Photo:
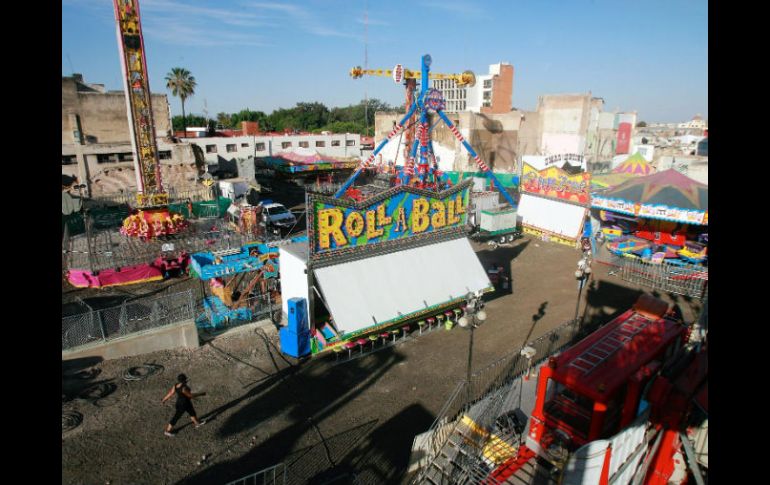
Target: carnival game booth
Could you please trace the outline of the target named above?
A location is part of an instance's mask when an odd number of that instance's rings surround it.
[[[588,172],[571,175],[558,167],[551,167],[541,170],[537,170],[526,162],[523,167],[522,182],[522,192],[518,207],[518,215],[525,233],[534,235],[543,239],[576,247],[580,242],[588,211],[590,182],[591,176]]]
[[[280,250],[283,309],[288,314],[288,299],[303,298],[307,301],[312,354],[317,355],[332,351],[346,355],[391,342],[411,332],[421,332],[457,321],[468,294],[492,291],[492,285],[467,238],[466,221],[471,179],[444,191],[436,192],[405,186],[394,187],[359,202],[309,193],[307,206],[309,230],[307,243],[282,246]]]
[[[249,322],[258,314],[269,313],[273,305],[279,303],[280,297],[275,284],[278,274],[278,250],[265,244],[254,242],[237,248],[195,253],[191,257],[190,274],[201,280],[205,296],[203,300],[203,313],[196,319],[197,327],[216,329],[238,322]]]
[[[592,197],[592,212],[602,226],[594,235],[599,242],[603,242],[610,253],[627,258],[637,258],[657,263],[683,264],[688,263],[705,264],[707,259],[708,226],[708,187],[672,169],[629,180],[615,187],[594,193]]]

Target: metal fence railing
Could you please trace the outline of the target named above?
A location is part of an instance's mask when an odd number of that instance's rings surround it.
[[[597,328],[597,326],[588,327],[579,320],[571,320],[527,344],[515,350],[471,375],[470,383],[465,379],[459,382],[438,414],[428,433],[429,450],[424,454],[419,463],[420,470],[412,483],[421,483],[430,464],[438,455],[460,423],[460,418],[476,403],[514,382],[530,369],[534,368],[549,357],[573,344]],[[482,411],[475,416],[476,423],[480,426],[490,426],[498,416],[499,407],[503,401],[492,399]],[[535,348],[535,357],[529,362],[520,352],[526,345]]]
[[[230,230],[218,222],[213,223],[204,219],[191,221],[193,227],[181,234],[165,236],[161,239],[155,239],[144,241],[108,230],[96,231],[88,227],[87,233],[70,238],[71,243],[67,255],[67,264],[69,268],[97,271],[110,268],[117,268],[147,263],[152,261],[163,253],[165,248],[173,247],[172,251],[177,253],[184,251],[190,254],[202,251],[210,251],[238,247],[254,240],[252,236]]]
[[[700,265],[693,264],[675,265],[664,262],[655,265],[639,259],[625,259],[621,266],[621,278],[625,281],[649,287],[661,291],[702,299],[708,283],[708,268]]]
[[[273,317],[282,310],[280,296],[273,295],[269,290],[267,293],[255,296],[247,299],[240,305],[238,309],[228,309],[228,315],[217,314],[209,307],[208,309],[201,299],[196,306],[196,323],[200,328],[216,330],[221,330],[259,321],[265,319]]]
[[[278,464],[257,472],[227,483],[226,485],[283,485],[287,483],[287,469],[284,463],[280,463]]]
[[[169,203],[182,202],[189,200],[192,202],[206,201],[211,199],[213,189],[208,187],[197,187],[194,188],[178,190],[173,188],[168,189],[169,199]],[[124,191],[124,192],[100,194],[95,194],[90,197],[91,200],[98,203],[113,205],[124,205],[135,206],[137,202],[135,191]]]
[[[62,350],[72,349],[86,344],[98,341],[106,341],[138,332],[164,326],[194,318],[194,304],[191,290],[182,292],[126,302],[119,306],[87,312],[62,318]]]

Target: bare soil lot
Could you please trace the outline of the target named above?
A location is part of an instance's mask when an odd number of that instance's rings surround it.
[[[298,362],[280,354],[276,329],[264,326],[212,340],[193,351],[168,351],[104,362],[82,361],[63,364],[62,392],[71,397],[87,387],[100,383],[115,384],[115,391],[96,403],[72,398],[62,405],[83,415],[83,424],[62,434],[62,484],[221,484],[280,462],[290,464],[290,483],[315,483],[346,474],[356,474],[359,483],[399,483],[404,477],[414,436],[428,429],[453,388],[466,373],[469,333],[460,328],[432,332],[340,365],[329,357]],[[474,334],[473,369],[485,366],[574,317],[578,289],[574,274],[580,253],[575,249],[526,237],[496,251],[484,245],[474,245],[483,264],[498,262],[509,268],[513,279],[512,291],[493,295],[486,305],[488,319]],[[594,263],[594,276],[582,294],[581,311],[589,321],[606,321],[630,307],[642,290],[607,274],[607,267]],[[163,436],[163,427],[173,413],[173,401],[161,406],[160,401],[180,372],[188,375],[193,392],[207,391],[207,396],[194,400],[199,416],[210,420],[203,428],[194,429],[186,415],[179,421],[175,438]],[[138,381],[123,380],[125,369],[149,362],[164,366],[163,372]],[[670,295],[661,296],[680,305],[688,322],[697,317],[701,301]],[[94,369],[98,374],[89,379],[67,377],[80,369]]]

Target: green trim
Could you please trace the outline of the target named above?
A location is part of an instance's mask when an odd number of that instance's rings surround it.
[[[380,332],[405,323],[421,319],[424,315],[438,312],[465,301],[465,297],[461,297],[444,302],[405,316],[398,317],[379,324],[341,335],[327,341],[327,346],[312,355],[319,355],[339,345],[342,345],[350,341],[367,335],[374,332]],[[494,287],[490,286],[481,291],[485,293],[494,291]]]
[[[507,214],[514,213],[518,212],[516,208],[512,208],[510,209],[504,210],[492,212],[493,211],[482,210],[481,212],[484,214],[495,216],[496,215],[502,215]]]
[[[478,233],[483,236],[493,236],[502,234],[506,234],[518,230],[518,226],[516,227],[508,228],[495,231],[487,231],[482,230]]]

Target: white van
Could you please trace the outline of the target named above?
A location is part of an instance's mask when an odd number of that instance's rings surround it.
[[[265,216],[267,224],[277,227],[289,229],[296,224],[297,220],[293,213],[290,211],[283,205],[279,203],[270,202],[270,203],[263,204],[263,215]]]

